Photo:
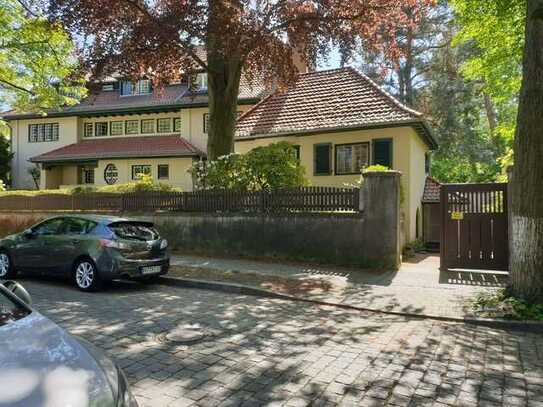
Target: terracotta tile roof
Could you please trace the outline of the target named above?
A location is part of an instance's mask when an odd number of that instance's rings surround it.
[[[91,93],[87,98],[77,105],[47,112],[50,117],[55,117],[97,114],[109,112],[117,112],[121,114],[128,110],[144,110],[149,111],[178,110],[184,107],[199,106],[208,106],[208,96],[207,91],[197,92],[192,92],[185,83],[167,85],[147,95],[127,96],[121,96],[118,89],[110,91],[98,90]],[[241,103],[245,101],[254,103],[269,94],[263,83],[250,84],[242,75],[238,99]],[[18,113],[14,111],[0,113],[0,117],[9,120],[43,117],[34,113]]]
[[[262,101],[238,119],[237,138],[271,136],[277,134],[307,132],[343,128],[357,128],[393,124],[397,125],[403,123],[409,125],[418,123],[423,127],[427,126],[422,118],[422,114],[409,108],[402,104],[364,75],[349,67],[331,70],[301,74],[295,84],[283,92],[277,92]],[[429,144],[435,145],[435,141],[429,136]]]
[[[178,135],[156,135],[154,136],[141,136],[97,139],[85,140],[56,149],[31,158],[30,161],[35,162],[55,162],[100,159],[134,157],[201,156],[205,154]]]
[[[425,183],[423,195],[422,202],[427,203],[440,203],[440,197],[441,183],[429,176],[427,176]]]

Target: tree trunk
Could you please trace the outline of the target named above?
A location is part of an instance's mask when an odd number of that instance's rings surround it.
[[[497,122],[496,112],[491,98],[489,94],[483,91],[483,98],[485,110],[489,126],[490,134],[494,144],[498,149],[500,146],[500,141],[498,135],[496,134]]]
[[[207,156],[209,160],[214,160],[220,156],[229,154],[234,151],[234,137],[237,114],[237,104],[243,60],[238,49],[234,52],[228,50],[223,33],[224,28],[219,17],[225,13],[225,4],[220,1],[210,1],[209,6],[210,12],[208,34],[206,47],[207,51],[208,78],[209,122],[207,148]]]
[[[543,119],[543,47],[543,0],[528,0],[523,68],[523,77],[520,95],[514,151],[515,156],[511,218],[512,231],[511,242],[511,290],[513,295],[534,302],[543,302]]]
[[[214,160],[220,156],[228,154],[234,151],[234,139],[237,111],[237,103],[241,73],[241,63],[238,59],[234,58],[223,59],[219,58],[213,58],[207,61],[209,69],[208,76],[209,114],[209,123],[207,149],[208,160]]]

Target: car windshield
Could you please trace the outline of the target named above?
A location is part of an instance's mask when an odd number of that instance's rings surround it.
[[[116,236],[122,239],[129,239],[145,241],[154,240],[158,239],[159,235],[155,228],[149,223],[133,222],[118,222],[109,225],[109,228],[114,232]]]
[[[24,307],[11,300],[5,293],[0,290],[0,326],[19,320],[30,314],[30,311]]]

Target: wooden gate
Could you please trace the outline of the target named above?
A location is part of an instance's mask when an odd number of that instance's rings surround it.
[[[490,183],[488,184],[443,184],[441,188],[441,264],[442,269],[458,268],[496,270],[508,270],[509,253],[508,246],[507,183]]]

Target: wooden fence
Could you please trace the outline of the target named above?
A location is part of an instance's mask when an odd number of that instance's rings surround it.
[[[43,194],[32,196],[15,195],[13,194],[0,196],[0,211],[26,210],[31,211],[91,211],[96,212],[105,211],[132,212],[153,211],[221,212],[359,212],[359,189],[353,188],[321,187],[301,187],[271,191],[242,192],[218,190],[214,191],[168,192],[106,193],[83,193],[70,195],[64,194]]]

